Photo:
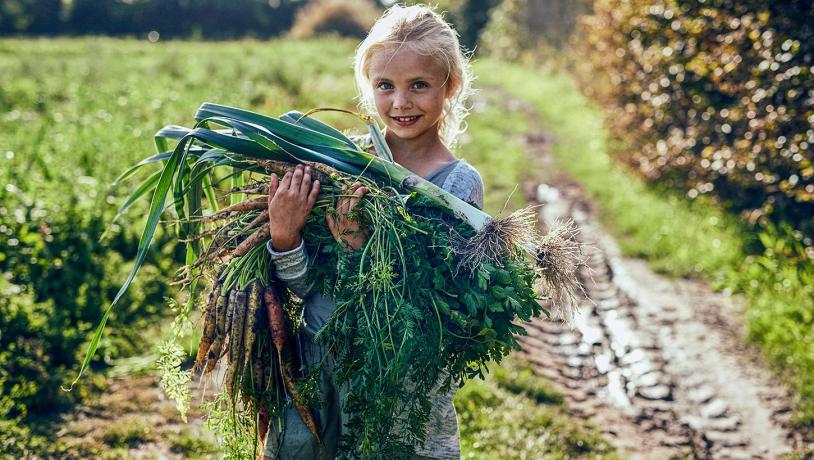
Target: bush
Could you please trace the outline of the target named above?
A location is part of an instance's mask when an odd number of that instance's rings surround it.
[[[325,34],[333,33],[338,35],[363,39],[378,17],[380,13],[379,9],[370,0],[312,0],[298,12],[289,35],[296,38],[305,38]]]
[[[597,0],[594,14],[584,19],[576,46],[583,60],[584,89],[609,108],[612,131],[631,149],[616,152],[616,156],[635,168],[644,178],[686,191],[690,198],[710,193],[763,227],[784,222],[791,225],[790,236],[801,242],[807,256],[814,259],[814,220],[814,148],[814,80],[811,76],[811,63],[814,58],[814,9],[810,1],[769,2],[717,0],[702,2],[682,0],[645,1]]]
[[[133,257],[137,243],[135,236],[124,233],[104,241],[100,238],[110,219],[94,208],[76,204],[63,208],[23,204],[23,199],[4,190],[0,192],[0,230],[8,237],[0,239],[0,337],[0,418],[23,421],[30,417],[57,410],[81,397],[84,391],[68,393],[60,390],[60,386],[67,385],[76,374],[78,365],[86,350],[86,341],[128,273],[130,264],[124,262]],[[104,338],[95,362],[131,353],[139,349],[135,340],[138,328],[157,315],[164,297],[170,293],[154,265],[150,265],[140,276],[138,284],[123,297],[110,322],[116,325],[115,331]],[[151,259],[154,264],[157,256],[169,260],[158,248]]]

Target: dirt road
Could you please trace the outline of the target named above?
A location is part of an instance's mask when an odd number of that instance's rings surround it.
[[[550,379],[565,395],[567,403],[576,414],[593,419],[608,438],[630,458],[656,459],[671,458],[779,458],[798,447],[802,439],[789,428],[790,401],[786,390],[771,375],[756,351],[742,344],[741,308],[735,299],[713,292],[698,281],[669,279],[651,272],[643,261],[623,257],[613,239],[600,226],[581,186],[565,175],[550,173],[556,169],[549,152],[552,139],[543,132],[526,135],[527,151],[544,173],[546,182],[527,187],[530,199],[542,205],[539,220],[549,225],[557,218],[571,218],[581,227],[581,240],[587,244],[588,268],[581,274],[591,301],[584,301],[574,330],[554,321],[535,320],[523,342],[523,353],[537,373]]]

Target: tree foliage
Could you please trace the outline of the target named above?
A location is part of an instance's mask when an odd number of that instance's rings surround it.
[[[279,35],[290,28],[295,14],[302,2],[295,0],[135,0],[128,1],[76,0],[68,2],[57,0],[9,0],[0,3],[0,35],[25,34],[38,35],[81,34],[114,35],[142,35],[152,31],[158,31],[161,37],[202,37],[216,39],[229,39],[251,36],[266,38]]]
[[[631,148],[616,152],[616,156],[636,169],[647,179],[686,190],[689,198],[710,193],[763,226],[781,222],[790,224],[790,231],[813,255],[812,240],[814,236],[814,152],[814,81],[811,77],[811,64],[814,57],[814,7],[811,1],[770,2],[717,0],[699,1],[672,0],[648,1],[598,0],[593,15],[585,19],[577,46],[584,58],[585,88],[609,108],[612,131]]]

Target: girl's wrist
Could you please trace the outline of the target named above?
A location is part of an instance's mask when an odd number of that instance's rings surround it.
[[[278,252],[286,252],[296,248],[300,245],[301,239],[300,234],[292,236],[290,235],[271,235],[271,245],[274,250]]]

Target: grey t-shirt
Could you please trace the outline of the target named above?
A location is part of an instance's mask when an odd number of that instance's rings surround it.
[[[304,300],[303,332],[312,338],[326,323],[336,305],[331,298],[312,290],[313,284],[308,277],[309,258],[303,241],[298,247],[286,252],[275,252],[270,241],[267,245],[276,271],[276,276]],[[441,393],[437,390],[432,396],[432,407],[427,425],[427,434],[424,446],[416,448],[416,455],[435,458],[460,458],[460,442],[457,421],[457,415],[452,401],[457,388],[453,389],[446,393]],[[429,181],[467,202],[482,209],[483,203],[483,186],[481,178],[477,170],[462,159],[456,159],[436,169],[425,178]]]

